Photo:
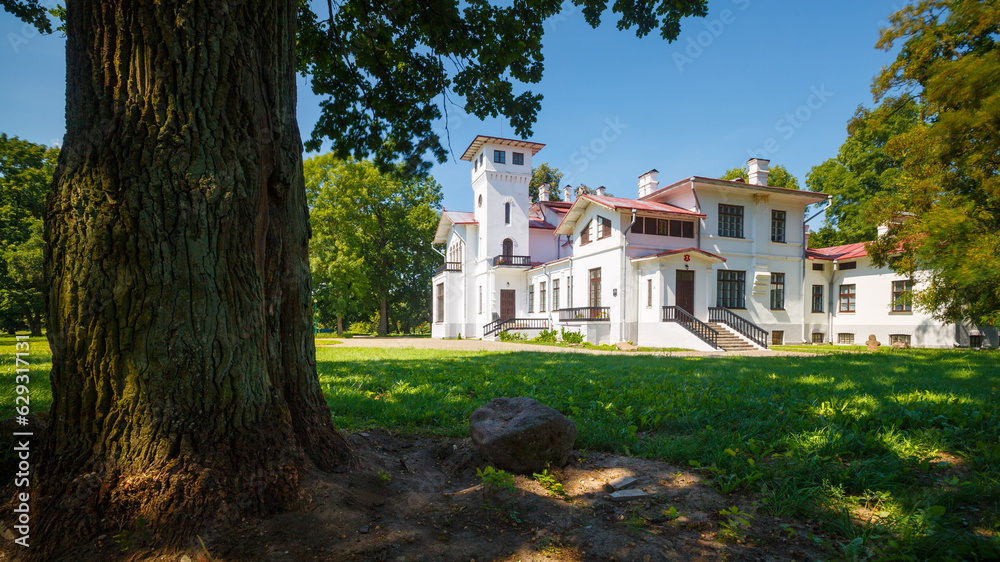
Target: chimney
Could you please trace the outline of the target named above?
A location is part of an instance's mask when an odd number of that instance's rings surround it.
[[[658,187],[657,177],[658,173],[657,169],[653,169],[639,176],[638,187],[639,187],[638,192],[639,198],[644,197],[656,191]]]
[[[604,186],[600,186],[595,190],[595,194],[602,197],[606,195],[606,189]]]
[[[752,158],[747,161],[748,171],[748,183],[752,185],[757,185],[766,186],[769,173],[768,167],[769,163],[768,159]]]
[[[564,188],[564,194],[563,199],[567,202],[573,202],[573,191],[571,186],[567,184]]]
[[[890,227],[889,223],[885,222],[878,225],[877,228],[877,237],[880,238],[882,237],[889,231]]]
[[[585,187],[583,186],[578,186],[576,190],[577,194],[577,198],[586,194]]]
[[[542,184],[539,188],[539,192],[538,199],[539,202],[546,202],[550,200],[550,184],[546,182]]]

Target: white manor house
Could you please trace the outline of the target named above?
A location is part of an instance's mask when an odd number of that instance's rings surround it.
[[[540,329],[575,331],[594,344],[630,341],[639,346],[731,351],[795,343],[863,344],[871,333],[883,344],[901,343],[923,347],[996,346],[996,330],[942,323],[910,305],[914,281],[871,265],[863,243],[829,248],[809,248],[806,206],[827,200],[828,194],[768,186],[768,159],[750,159],[748,183],[692,176],[661,187],[655,169],[640,175],[636,199],[606,196],[602,187],[594,194],[576,194],[566,185],[563,201],[550,201],[550,186],[542,185],[537,203],[529,200],[532,160],[544,144],[479,135],[461,157],[471,163],[473,212],[443,211],[433,242],[446,246],[445,261],[432,280],[432,337],[494,339],[500,331],[537,333]]]

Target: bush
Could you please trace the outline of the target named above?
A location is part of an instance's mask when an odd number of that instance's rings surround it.
[[[365,321],[356,321],[351,323],[348,328],[348,332],[359,334],[374,334],[377,330],[377,324],[374,324],[370,321]]]
[[[527,339],[525,335],[518,332],[512,333],[505,330],[498,333],[498,337],[500,341],[507,342],[524,341]]]
[[[583,342],[583,335],[577,332],[567,331],[564,327],[561,331],[561,338],[564,343],[579,344]]]
[[[538,342],[549,343],[555,343],[557,340],[557,332],[553,329],[548,330],[542,330],[532,341]]]

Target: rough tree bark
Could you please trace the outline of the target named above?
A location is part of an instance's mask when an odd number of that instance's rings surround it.
[[[157,537],[167,542],[190,540],[198,527],[243,515],[280,509],[296,498],[299,473],[309,461],[327,470],[349,458],[349,445],[334,428],[316,376],[307,248],[309,229],[302,170],[301,143],[295,115],[295,1],[76,0],[67,4],[67,132],[48,204],[46,225],[49,337],[53,353],[51,430],[44,449],[38,545],[42,557],[143,516]]]

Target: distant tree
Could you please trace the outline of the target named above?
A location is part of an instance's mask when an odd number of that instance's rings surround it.
[[[798,180],[781,165],[776,165],[770,168],[767,183],[771,186],[788,188],[793,189],[799,189]],[[725,180],[734,180],[740,178],[748,182],[749,176],[746,166],[729,169],[719,178]]]
[[[926,288],[915,295],[915,303],[932,312],[937,319],[1000,325],[1000,121],[1000,3],[965,0],[923,0],[896,11],[876,46],[888,51],[902,41],[895,61],[874,78],[874,97],[891,112],[914,99],[920,115],[919,123],[892,137],[885,145],[886,153],[900,163],[902,173],[894,180],[892,189],[878,193],[866,207],[869,226],[888,224],[889,232],[867,248],[875,263],[890,267],[899,274],[927,279]]]
[[[438,220],[442,196],[440,185],[430,177],[408,176],[403,166],[390,173],[383,173],[370,161],[341,160],[330,153],[308,159],[304,162],[307,196],[311,209],[310,219],[314,236],[310,246],[310,264],[314,280],[317,284],[316,303],[323,311],[319,316],[329,315],[337,319],[338,331],[342,331],[344,318],[353,313],[365,319],[378,317],[378,334],[387,334],[390,325],[407,329],[424,321],[429,315],[430,300],[427,291],[440,256],[432,248],[432,239]]]
[[[830,246],[874,240],[877,228],[871,223],[867,207],[876,195],[894,189],[902,177],[901,161],[886,151],[886,144],[892,139],[916,126],[920,122],[919,110],[914,100],[893,98],[873,109],[859,107],[848,125],[848,137],[841,147],[836,158],[832,158],[812,168],[806,178],[807,189],[834,195],[826,215],[826,225],[810,237],[810,245],[814,247]]]
[[[33,335],[40,337],[45,306],[44,299],[42,224],[45,203],[59,151],[53,148],[0,134],[0,257],[0,326],[9,333],[27,324]]]
[[[546,162],[540,164],[533,169],[532,174],[532,178],[529,184],[529,197],[536,202],[538,198],[539,187],[544,183],[550,183],[550,200],[555,201],[561,201],[562,197],[559,188],[559,184],[564,174],[560,172],[557,168],[552,167]]]

